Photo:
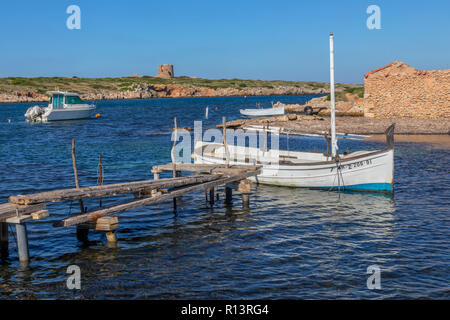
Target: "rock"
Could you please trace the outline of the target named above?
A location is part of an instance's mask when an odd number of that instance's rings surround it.
[[[297,115],[295,114],[289,114],[287,115],[288,119],[288,120],[292,121],[297,120]]]

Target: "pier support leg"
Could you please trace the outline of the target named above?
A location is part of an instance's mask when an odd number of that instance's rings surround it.
[[[230,205],[232,202],[232,189],[231,187],[227,185],[225,188],[225,204]]]
[[[249,209],[249,195],[251,194],[247,193],[242,193],[242,203],[243,209]]]
[[[246,179],[239,182],[238,191],[242,193],[242,205],[244,209],[248,209],[249,207],[249,196],[251,192],[251,188],[250,181]]]
[[[88,243],[88,241],[89,227],[82,224],[81,225],[77,225],[76,230],[76,232],[77,240],[84,243]]]
[[[27,263],[29,260],[29,250],[28,245],[27,230],[26,225],[27,224],[24,223],[20,224],[16,224],[16,228],[17,246],[18,250],[19,260],[22,263]]]
[[[107,237],[108,244],[115,244],[117,241],[117,237],[115,231],[111,231],[106,233],[106,239]]]
[[[8,256],[8,246],[9,242],[8,233],[8,223],[4,222],[1,222],[0,225],[0,258],[2,259],[6,259]]]
[[[209,191],[209,199],[210,205],[214,205],[214,188],[210,188]]]

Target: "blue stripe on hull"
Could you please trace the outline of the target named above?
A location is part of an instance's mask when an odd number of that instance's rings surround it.
[[[367,184],[349,185],[338,187],[337,186],[331,187],[318,187],[321,189],[344,190],[355,191],[363,191],[380,192],[393,193],[393,184],[391,183],[369,183]],[[314,188],[318,188],[316,187],[311,187]]]

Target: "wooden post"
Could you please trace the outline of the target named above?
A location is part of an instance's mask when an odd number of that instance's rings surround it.
[[[76,163],[75,148],[75,139],[72,139],[72,159],[74,175],[76,188],[80,188]],[[88,241],[88,233],[89,229],[81,226],[77,226],[76,231],[77,238],[79,241],[86,242]],[[85,209],[84,206],[83,201],[81,198],[79,201],[81,213],[85,213]]]
[[[174,151],[176,145],[177,139],[177,120],[175,116],[174,118],[174,127],[175,135],[172,148],[171,151],[172,169],[172,173],[174,179],[177,175],[175,160]],[[177,210],[177,201],[175,197],[173,199],[173,210],[175,214]]]
[[[174,150],[176,145],[177,139],[177,120],[175,116],[174,118],[174,127],[175,135],[172,148],[171,151],[172,169],[173,176],[175,179],[176,175],[176,166],[175,161]]]
[[[226,185],[225,188],[225,204],[229,205],[230,204],[232,203],[232,188],[228,185]]]
[[[211,205],[214,205],[214,187],[210,187],[212,188],[209,188],[209,201]]]
[[[23,263],[27,263],[29,260],[29,251],[28,244],[27,231],[26,224],[24,223],[18,223],[20,224],[16,224],[16,230],[17,244],[19,259],[19,261]]]
[[[8,247],[9,243],[8,230],[8,223],[4,222],[0,222],[0,258],[3,260],[7,258],[8,256]]]
[[[246,179],[242,180],[241,180],[238,187],[238,191],[242,193],[242,205],[244,209],[248,209],[249,207],[249,197],[251,190],[250,181]]]
[[[82,224],[76,226],[76,232],[77,240],[84,243],[88,243],[89,240],[88,239],[89,229],[86,225]]]
[[[243,209],[248,209],[249,207],[249,194],[243,193],[242,194],[242,203]]]
[[[158,170],[152,169],[152,173],[153,173],[154,180],[159,180],[160,178],[160,172]]]
[[[329,133],[325,133],[325,136],[327,147],[326,155],[328,155],[326,156],[330,155],[330,140],[331,140],[329,135],[327,134]]]
[[[102,185],[103,183],[103,168],[101,160],[101,154],[99,154],[99,162],[97,172],[97,183],[98,185]],[[102,207],[102,197],[100,197],[99,200],[99,206]]]
[[[108,243],[116,243],[117,241],[117,237],[115,231],[110,231],[106,233],[106,236]]]
[[[263,150],[266,152],[268,148],[268,143],[267,145],[268,139],[268,124],[266,124],[266,126],[265,130],[263,125],[264,135],[264,145]]]
[[[223,126],[223,142],[225,151],[226,159],[226,167],[229,168],[229,157],[230,157],[228,148],[226,138],[226,117],[224,117],[222,118]]]

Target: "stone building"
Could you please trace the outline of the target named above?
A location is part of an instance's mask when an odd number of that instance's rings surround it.
[[[405,117],[425,119],[429,119],[450,118],[450,69],[444,70],[425,70],[421,71],[411,67],[403,62],[396,61],[388,65],[365,74],[364,114],[368,117],[384,118],[399,117]]]
[[[156,76],[156,77],[163,78],[170,78],[174,77],[174,72],[173,65],[171,64],[164,64],[158,66],[158,73]]]

